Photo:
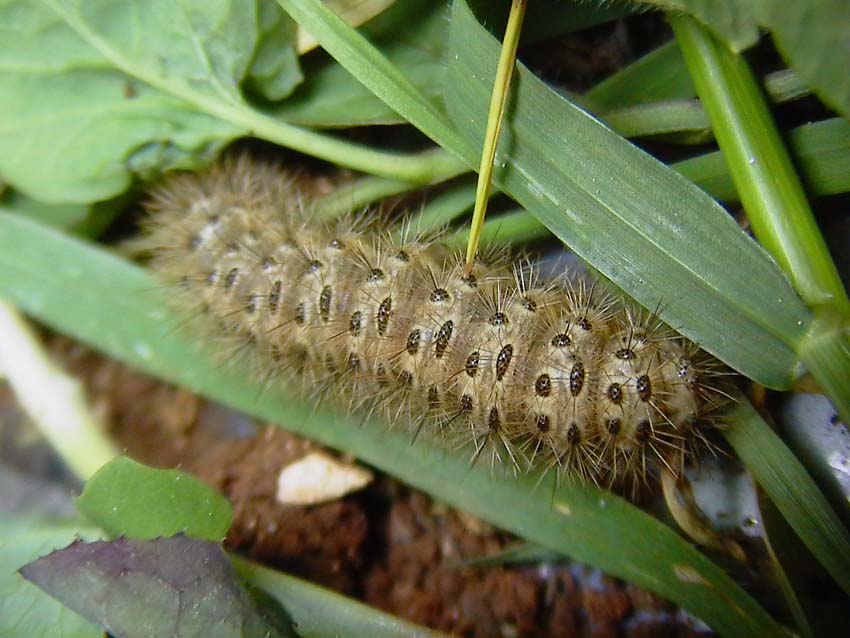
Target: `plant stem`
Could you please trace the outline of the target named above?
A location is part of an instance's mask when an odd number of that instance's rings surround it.
[[[489,108],[480,163],[473,217],[471,221],[466,253],[466,274],[471,273],[477,253],[491,188],[493,164],[511,80],[516,63],[516,53],[527,4],[526,0],[513,0],[511,8],[496,72]]]
[[[380,177],[364,177],[338,189],[332,193],[319,199],[316,203],[319,218],[325,220],[334,218],[367,205],[380,199],[410,191],[422,185],[396,179]],[[466,166],[456,161],[454,157],[441,149],[437,148],[421,153],[422,161],[430,163],[433,169],[431,183],[443,182],[469,170]]]
[[[487,220],[482,229],[481,242],[487,245],[503,245],[513,243],[523,244],[533,240],[551,236],[551,232],[539,221],[523,209],[518,209]],[[466,245],[468,235],[466,229],[461,229],[445,238],[444,243],[451,248],[459,249]]]
[[[278,144],[333,163],[367,173],[417,185],[422,185],[438,181],[439,176],[467,169],[466,165],[449,153],[433,153],[403,154],[379,150],[285,123],[279,120],[263,114],[247,106],[208,104],[207,108],[223,119],[244,126],[248,133]]]
[[[0,368],[5,374],[21,406],[74,473],[84,481],[105,464],[120,453],[107,438],[103,429],[88,405],[80,381],[68,375],[52,362],[28,323],[10,303],[0,299]]]
[[[476,185],[466,180],[449,188],[428,202],[421,212],[410,219],[410,229],[416,234],[421,234],[439,230],[447,224],[471,208],[475,204],[476,190]]]
[[[850,317],[850,303],[811,210],[799,179],[774,123],[758,84],[745,60],[728,49],[691,17],[671,15],[670,20],[697,90],[706,110],[755,234],[789,276],[803,300],[811,306],[833,305]]]

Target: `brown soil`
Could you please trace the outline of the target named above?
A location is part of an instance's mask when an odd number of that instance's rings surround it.
[[[61,339],[54,348],[66,365],[85,380],[91,399],[117,439],[135,459],[157,467],[180,466],[221,491],[234,505],[234,521],[226,543],[251,557],[365,601],[409,620],[456,635],[521,637],[528,636],[682,636],[711,635],[706,628],[655,595],[575,563],[527,565],[475,565],[471,562],[507,549],[516,539],[477,519],[444,506],[383,476],[362,492],[325,504],[309,507],[284,506],[274,498],[281,468],[319,446],[272,426],[258,427],[245,417],[154,380]]]

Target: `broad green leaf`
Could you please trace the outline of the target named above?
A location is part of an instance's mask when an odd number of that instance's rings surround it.
[[[730,427],[723,430],[725,436],[747,468],[806,546],[841,587],[850,595],[850,535],[803,466],[749,403],[743,398],[729,414]]]
[[[225,0],[201,3],[150,2],[147,7],[131,2],[48,0],[1,0],[0,5],[0,35],[4,43],[0,51],[0,172],[9,182],[35,198],[50,202],[88,202],[109,198],[127,189],[134,174],[147,175],[153,170],[194,165],[210,160],[226,141],[246,131],[199,108],[202,103],[239,103],[238,85],[250,61],[256,41],[254,2],[243,2],[241,8]]]
[[[45,638],[62,637],[85,638],[102,638],[101,630],[42,591],[22,577],[17,570],[29,562],[58,548],[63,547],[79,538],[94,539],[101,537],[100,531],[81,521],[68,524],[48,519],[3,517],[0,521],[0,636],[11,638]]]
[[[246,80],[246,89],[259,93],[266,100],[280,100],[290,95],[295,88],[303,81],[304,77],[300,68],[295,46],[297,28],[294,22],[280,10],[279,6],[271,0],[258,0],[258,17],[259,37],[255,55],[249,68]]]
[[[800,76],[829,105],[845,115],[850,114],[850,75],[847,70],[850,59],[850,4],[843,0],[801,0],[793,3],[782,0],[637,0],[642,4],[650,5],[674,13],[688,13],[719,35],[731,49],[739,52],[753,45],[758,40],[758,26],[769,29],[780,51],[788,63]]]
[[[809,0],[794,2],[787,2],[783,0],[756,0],[751,4],[758,13],[761,24],[770,30],[778,48],[789,64],[806,84],[810,85],[824,102],[846,116],[850,116],[850,75],[848,68],[850,61],[850,4],[845,0]]]
[[[296,636],[291,621],[284,620],[285,614],[262,614],[239,580],[219,543],[179,536],[149,540],[123,538],[112,541],[85,542],[80,540],[29,563],[20,570],[22,576],[93,623],[122,638],[148,638],[152,636],[167,636],[171,638],[277,638]]]
[[[739,51],[750,47],[758,41],[759,34],[757,21],[752,11],[750,0],[637,0],[638,3],[649,5],[676,13],[689,13],[711,29],[729,43],[732,48]]]
[[[496,162],[504,167],[494,173],[495,182],[585,260],[647,308],[658,308],[662,319],[743,374],[771,387],[786,387],[796,375],[797,359],[793,349],[804,333],[810,316],[781,272],[759,246],[746,236],[726,211],[694,185],[597,122],[593,117],[557,95],[520,65],[510,116],[505,122]],[[481,144],[499,44],[482,29],[462,0],[455,0],[446,95],[449,114],[470,143]],[[752,281],[761,282],[755,290]]]
[[[432,180],[438,167],[395,153],[384,152],[289,125],[253,108],[243,98],[239,87],[254,57],[258,34],[255,0],[186,0],[182,2],[130,0],[118,3],[105,0],[0,0],[0,31],[5,45],[0,49],[0,176],[13,186],[40,201],[84,203],[106,199],[125,191],[135,177],[147,178],[170,168],[195,168],[212,160],[226,143],[239,136],[252,135],[356,169],[420,183]],[[282,79],[273,71],[269,83]]]
[[[182,471],[149,468],[126,457],[119,457],[104,466],[88,481],[82,494],[75,502],[79,510],[113,537],[124,536],[139,539],[146,539],[169,536],[181,533],[197,538],[218,541],[224,540],[231,523],[232,511],[229,502],[210,487]]]
[[[13,215],[0,213],[0,293],[44,322],[148,372],[352,454],[462,510],[467,511],[534,542],[646,587],[681,605],[727,636],[782,636],[784,632],[755,601],[718,568],[672,530],[615,495],[593,486],[565,482],[555,487],[552,475],[541,481],[537,476],[514,477],[478,464],[470,467],[467,454],[442,450],[424,436],[412,442],[408,432],[366,422],[358,415],[341,415],[307,401],[296,401],[285,388],[270,387],[264,382],[253,382],[244,365],[223,366],[192,337],[192,330],[175,331],[180,319],[166,310],[164,290],[145,272],[103,251]],[[43,268],[43,254],[50,254],[58,266],[49,270]]]

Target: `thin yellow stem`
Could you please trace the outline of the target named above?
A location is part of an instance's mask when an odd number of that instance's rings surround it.
[[[490,103],[476,193],[476,199],[467,247],[465,268],[467,276],[471,273],[480,239],[491,188],[493,163],[513,71],[515,67],[516,53],[528,0],[513,0],[506,29]]]

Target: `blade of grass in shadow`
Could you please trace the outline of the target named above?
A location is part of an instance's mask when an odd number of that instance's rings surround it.
[[[671,40],[623,68],[590,89],[581,98],[596,113],[663,100],[685,100],[695,97],[696,93],[679,47],[675,40]],[[764,75],[763,81],[764,90],[774,103],[784,103],[811,94],[811,89],[805,85],[795,73],[787,68]]]
[[[279,602],[293,618],[297,625],[298,635],[302,638],[317,638],[329,636],[378,636],[382,638],[439,637],[445,635],[408,622],[326,589],[231,554],[230,558],[238,575],[252,585],[261,589]]]
[[[759,506],[769,554],[780,587],[801,634],[805,638],[833,635],[835,628],[850,625],[850,600],[844,592],[832,584],[830,576],[805,546],[764,491],[759,490]]]
[[[252,379],[244,365],[222,366],[188,330],[175,330],[181,319],[166,309],[167,290],[141,269],[110,254],[14,215],[0,213],[0,293],[45,323],[141,369],[309,437],[352,454],[462,510],[470,512],[516,534],[661,594],[692,612],[724,636],[785,636],[784,630],[726,574],[666,526],[616,496],[591,485],[564,484],[556,488],[551,480],[492,473],[482,463],[471,468],[465,455],[442,451],[424,438],[411,443],[410,433],[362,422],[359,417],[335,414]],[[51,255],[53,267],[45,269],[45,255]]]
[[[658,100],[669,100],[688,99],[695,96],[695,91],[680,51],[675,41],[670,41],[618,71],[587,91],[583,96],[595,110],[601,111],[630,106]]]
[[[335,59],[390,107],[412,123],[444,148],[452,152],[469,164],[471,159],[477,157],[473,147],[457,133],[445,114],[426,99],[419,89],[406,77],[404,73],[374,47],[359,33],[348,25],[321,2],[316,0],[278,0],[278,4],[302,27],[312,34]]]
[[[843,118],[832,118],[827,120],[803,125],[793,129],[786,135],[795,163],[799,168],[808,193],[819,196],[850,192],[850,121]],[[725,201],[737,201],[739,197],[721,151],[716,151],[676,163],[672,167],[699,185],[711,195]]]
[[[731,425],[722,432],[738,455],[806,546],[842,588],[850,595],[850,535],[801,463],[764,421],[748,401],[742,398],[724,420]]]

